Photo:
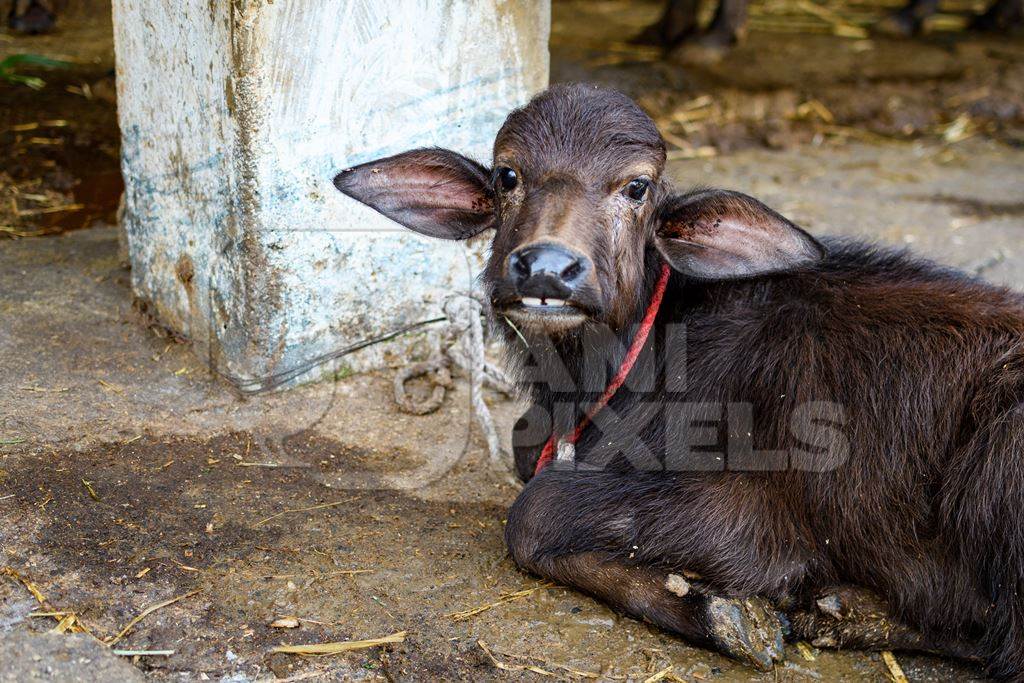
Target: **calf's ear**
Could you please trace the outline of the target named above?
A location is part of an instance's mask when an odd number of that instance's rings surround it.
[[[335,177],[334,185],[343,193],[371,207],[395,221],[419,233],[433,237],[456,240],[467,239],[494,225],[496,218],[493,192],[488,168],[466,157],[446,149],[430,148],[413,150],[344,170]]]
[[[688,194],[670,197],[661,206],[655,241],[658,250],[674,269],[699,279],[714,280],[748,277],[797,268],[819,261],[826,253],[824,247],[809,234],[756,199],[737,192],[721,190],[704,190]]]

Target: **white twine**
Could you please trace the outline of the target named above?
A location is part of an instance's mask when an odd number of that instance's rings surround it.
[[[442,405],[447,388],[451,388],[451,369],[453,365],[469,374],[471,404],[478,424],[485,437],[488,449],[490,467],[506,476],[512,472],[512,456],[502,447],[493,419],[483,397],[483,389],[485,385],[509,397],[513,394],[512,384],[501,369],[486,359],[484,326],[482,319],[484,299],[478,292],[452,294],[446,297],[442,308],[449,321],[440,336],[440,348],[426,362],[413,364],[397,371],[394,381],[395,400],[401,410],[420,415],[434,412]],[[410,378],[430,374],[435,386],[431,397],[420,403],[413,402],[405,390],[405,382]]]

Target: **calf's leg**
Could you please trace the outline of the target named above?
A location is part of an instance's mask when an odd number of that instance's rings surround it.
[[[506,530],[506,539],[512,558],[521,568],[592,595],[616,609],[762,669],[768,669],[782,656],[783,636],[780,618],[767,600],[753,595],[729,596],[716,593],[707,584],[686,579],[682,566],[650,561],[640,549],[643,534],[637,534],[632,520],[643,514],[639,507],[652,502],[638,491],[626,492],[630,479],[603,472],[576,473],[552,466],[530,481],[510,510]],[[686,519],[673,515],[661,521],[666,525],[685,523]]]
[[[793,638],[807,641],[816,647],[867,650],[903,650],[925,652],[967,659],[978,659],[980,652],[977,647],[967,643],[940,643],[894,618],[888,602],[872,590],[857,586],[843,585],[815,594],[809,604],[787,611]]]
[[[763,481],[757,485],[733,475],[673,478],[669,475],[565,470],[556,463],[532,479],[510,509],[505,536],[513,560],[523,569],[590,594],[622,612],[764,670],[782,657],[783,620],[791,626],[789,636],[821,647],[878,650],[889,649],[934,652],[970,660],[982,654],[976,643],[937,642],[892,616],[888,602],[869,589],[847,585],[814,592],[808,569],[821,561],[801,553],[800,526],[786,526],[794,519]],[[785,617],[781,619],[773,604],[785,604]],[[813,596],[798,602],[796,595]]]

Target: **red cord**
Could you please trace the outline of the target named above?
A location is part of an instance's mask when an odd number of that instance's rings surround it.
[[[670,269],[667,264],[663,264],[654,292],[636,335],[617,373],[596,403],[592,406],[583,419],[566,439],[570,444],[575,444],[585,428],[590,422],[595,414],[606,406],[608,402],[624,382],[644,347],[660,307],[670,274]],[[546,443],[536,464],[534,475],[539,474],[554,458],[558,440],[553,432]]]

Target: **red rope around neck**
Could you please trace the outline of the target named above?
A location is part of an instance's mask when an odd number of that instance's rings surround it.
[[[667,264],[663,265],[651,299],[636,335],[616,374],[598,400],[587,412],[584,418],[565,439],[570,444],[575,444],[585,428],[599,411],[604,408],[623,383],[634,365],[649,335],[661,304],[670,274],[670,270]],[[545,445],[537,462],[534,475],[539,474],[554,458],[558,441],[557,435],[552,433]]]

